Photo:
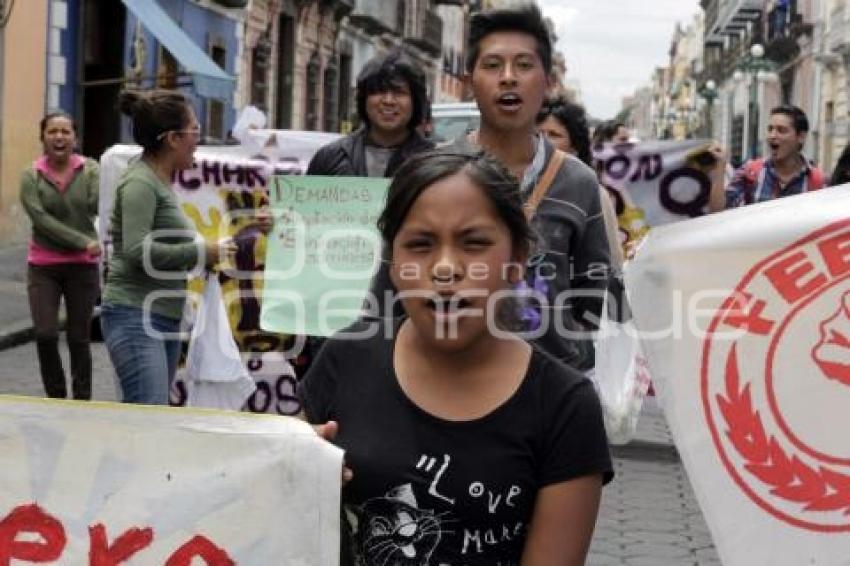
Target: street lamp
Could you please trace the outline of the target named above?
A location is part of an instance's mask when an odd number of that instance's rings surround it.
[[[678,107],[676,111],[677,120],[680,125],[680,131],[681,139],[686,139],[690,138],[693,132],[692,131],[693,119],[695,115],[694,110],[690,105],[684,104]]]
[[[764,59],[764,47],[757,43],[751,46],[749,56],[741,63],[733,74],[734,80],[739,81],[743,80],[745,74],[750,76],[749,116],[750,144],[750,158],[754,158],[759,152],[759,145],[758,141],[759,131],[758,82],[768,77],[774,71],[774,62]]]
[[[714,80],[708,79],[703,85],[697,93],[706,101],[707,107],[706,129],[707,137],[712,139],[713,135],[713,111],[712,113],[713,104],[718,95],[717,86]]]
[[[676,120],[676,113],[672,110],[668,110],[665,116],[665,130],[663,138],[666,139],[673,139]]]

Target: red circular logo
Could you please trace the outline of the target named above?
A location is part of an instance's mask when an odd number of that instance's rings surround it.
[[[714,445],[729,474],[750,499],[776,518],[793,525],[819,532],[850,532],[850,321],[850,220],[843,220],[816,231],[756,264],[744,277],[714,315],[703,345],[701,369],[701,391],[703,407]]]

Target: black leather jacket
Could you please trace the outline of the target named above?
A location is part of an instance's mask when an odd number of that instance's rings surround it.
[[[367,132],[366,127],[362,127],[352,133],[321,148],[311,160],[306,173],[308,175],[349,176],[357,176],[364,177],[368,176],[366,163],[365,150]],[[391,157],[384,175],[391,178],[400,165],[411,155],[434,148],[433,144],[414,131],[411,135],[395,152]]]

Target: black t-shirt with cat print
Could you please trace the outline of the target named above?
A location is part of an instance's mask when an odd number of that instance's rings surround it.
[[[590,380],[541,351],[535,349],[522,385],[506,402],[481,419],[459,422],[447,421],[426,413],[411,401],[399,386],[391,362],[396,324],[359,323],[346,332],[376,331],[375,337],[355,339],[331,338],[325,345],[303,382],[299,393],[309,422],[339,421],[339,433],[335,442],[346,451],[346,463],[354,472],[353,480],[343,488],[343,564],[357,565],[390,564],[402,566],[518,565],[537,491],[544,486],[599,472],[608,482],[613,474],[599,403]]]

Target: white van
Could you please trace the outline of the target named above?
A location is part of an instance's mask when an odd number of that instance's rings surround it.
[[[432,105],[433,140],[438,143],[455,139],[479,127],[480,119],[480,113],[475,102],[461,102],[459,103],[437,103]]]

